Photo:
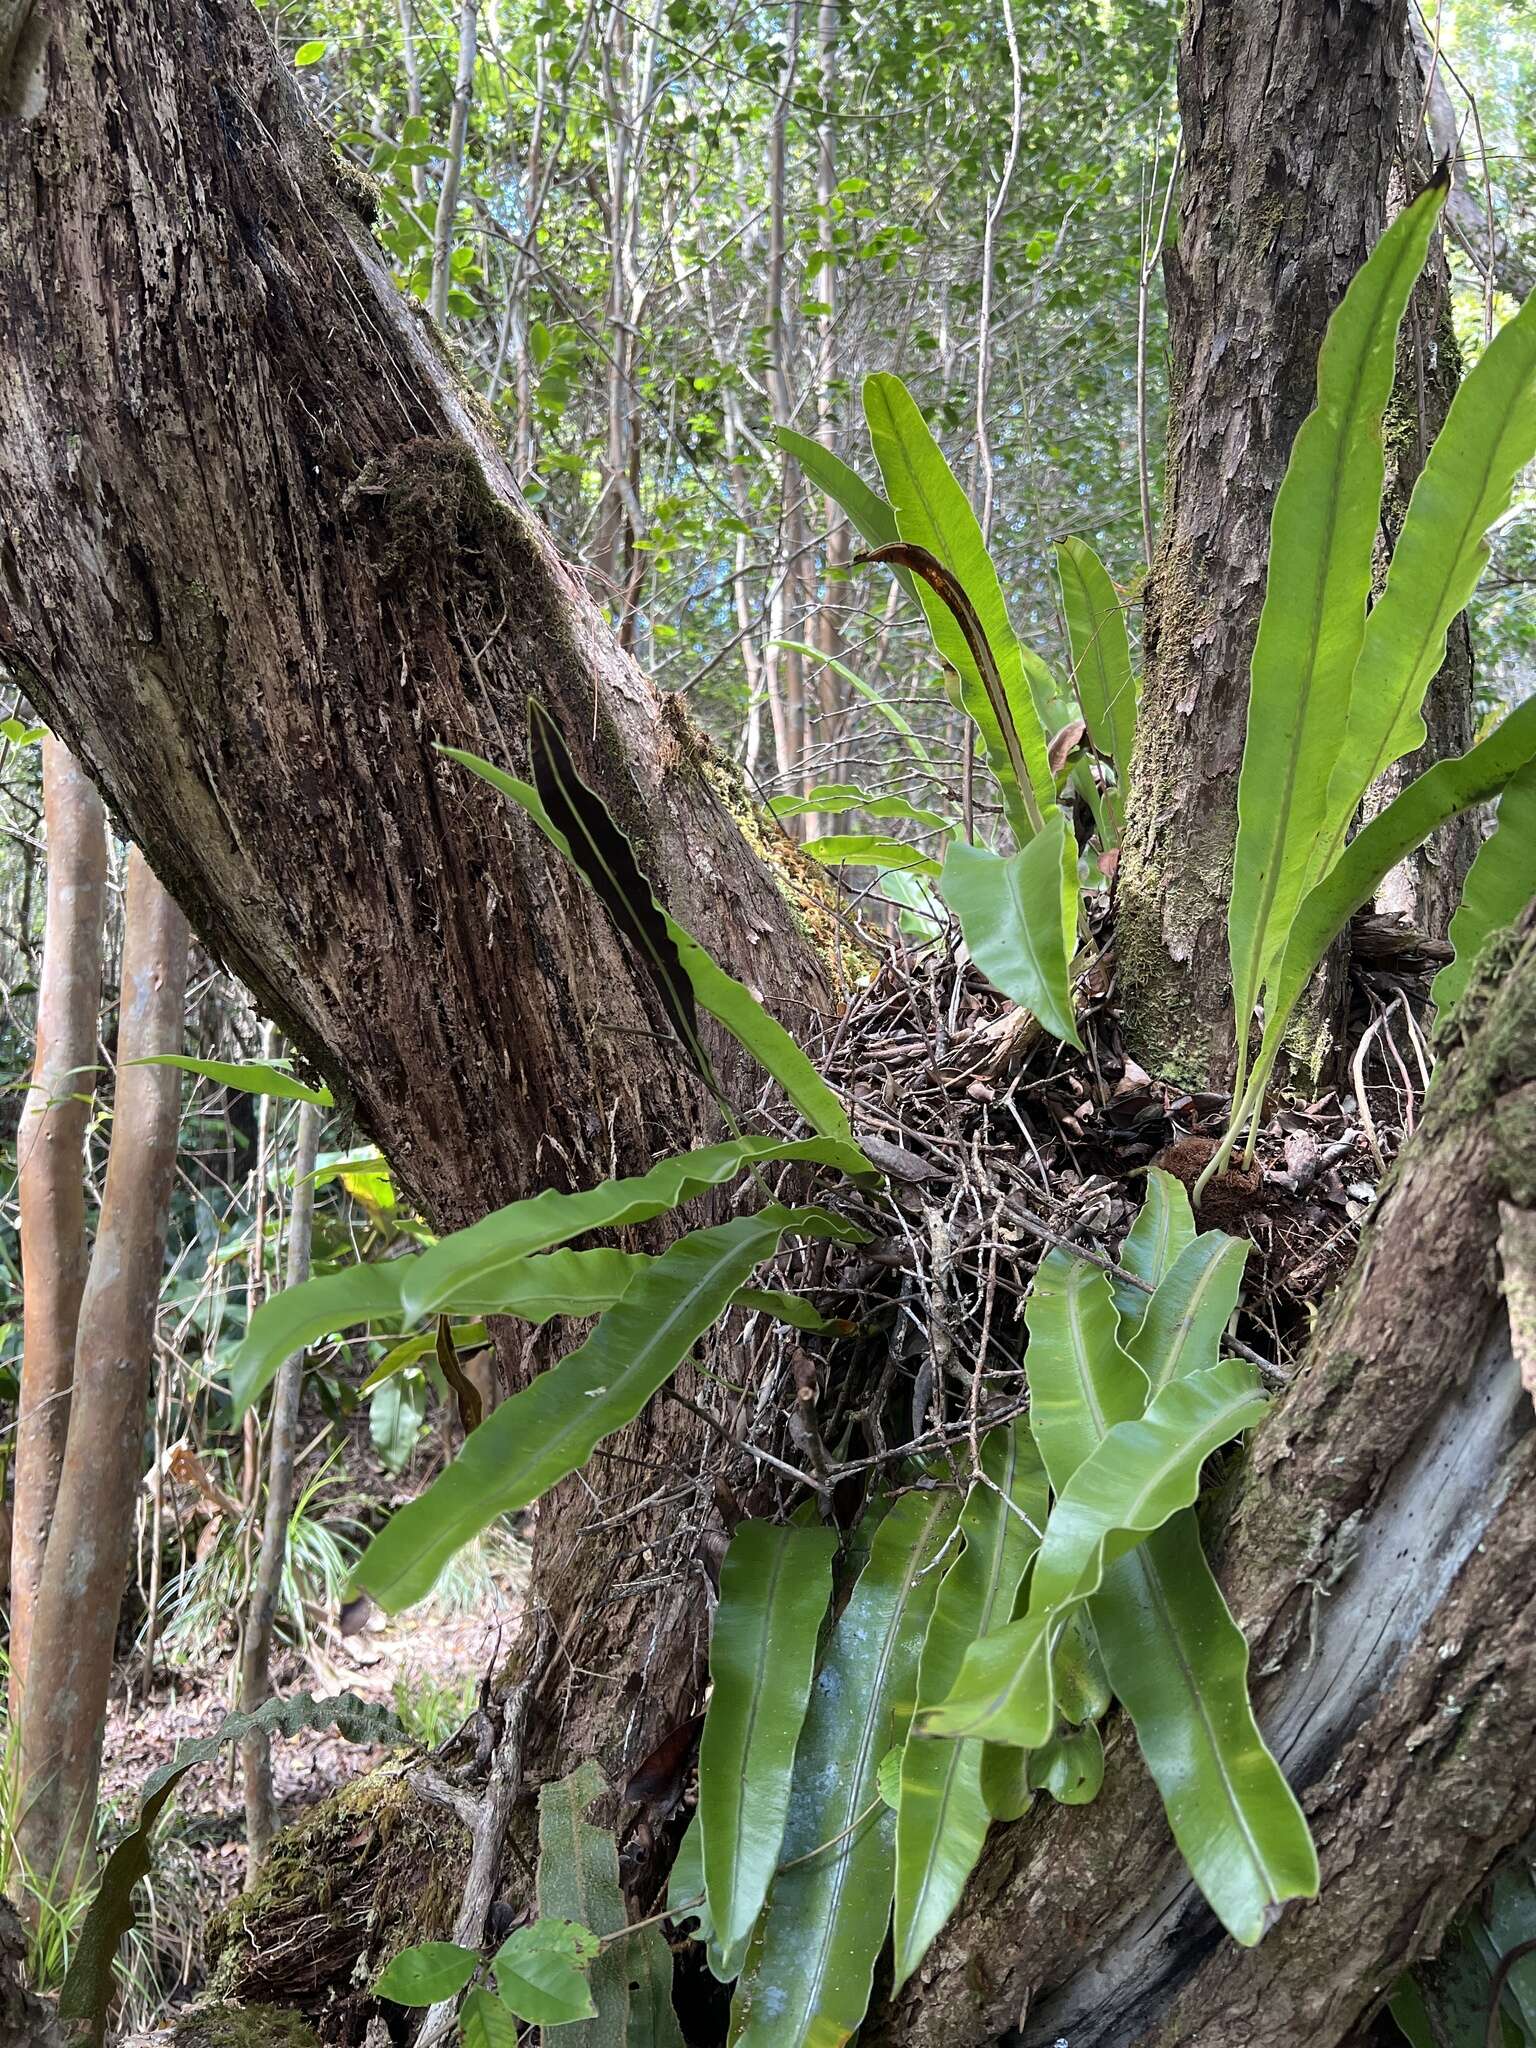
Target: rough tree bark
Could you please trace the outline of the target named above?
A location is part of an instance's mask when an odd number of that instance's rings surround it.
[[[820,964],[716,793],[719,776],[701,746],[614,645],[580,583],[521,504],[505,461],[428,320],[393,284],[351,184],[337,173],[248,0],[39,0],[0,100],[0,348],[26,372],[0,383],[0,652],[79,753],[205,938],[386,1150],[406,1192],[439,1227],[456,1227],[535,1187],[635,1169],[712,1127],[713,1106],[677,1059],[651,991],[585,893],[518,814],[434,753],[441,740],[520,765],[526,698],[538,690],[564,724],[585,774],[605,792],[674,913],[802,1032],[828,1000]],[[613,1682],[587,1685],[570,1736],[598,1747],[641,1637],[657,1644],[645,1701],[624,1722],[632,1755],[644,1754],[695,1671],[700,1645],[683,1586],[666,1614],[611,1600],[615,1556],[668,1527],[654,1509],[605,1541],[565,1541],[559,1500],[540,1519],[540,1588],[561,1621],[607,1597],[580,1661]],[[600,1468],[616,1516],[644,1495],[658,1428],[688,1461],[673,1414],[621,1441]],[[729,1045],[716,1050],[726,1085],[747,1080]]]
[[[552,555],[427,329],[400,298],[312,138],[245,0],[49,0],[30,16],[0,133],[0,340],[35,373],[0,388],[0,649],[94,769],[222,954],[344,1093],[438,1223],[460,1223],[542,1179],[631,1164],[697,1129],[701,1111],[618,947],[518,822],[438,768],[429,749],[438,736],[518,759],[520,706],[531,687],[545,691],[678,912],[799,1021],[823,999],[820,977],[771,886],[711,797],[695,746],[603,636],[575,580]],[[1229,1586],[1268,1663],[1324,1689],[1299,1718],[1332,1731],[1303,1772],[1335,1883],[1319,1907],[1290,1915],[1256,1956],[1230,1954],[1178,1896],[1157,1924],[1182,1933],[1151,2027],[1182,2025],[1173,1997],[1225,2016],[1202,2038],[1340,2041],[1377,1967],[1425,1940],[1495,1851],[1527,1824],[1529,1685],[1502,1712],[1518,1771],[1485,1767],[1497,1688],[1526,1676],[1526,1622],[1510,1605],[1530,1579],[1518,1446],[1482,1428],[1453,1488],[1432,1459],[1461,1440],[1455,1402],[1484,1413],[1466,1370],[1494,1310],[1478,1203],[1495,1180],[1505,1100],[1529,1127],[1530,1031],[1481,1088],[1457,1085],[1466,1136],[1427,1137],[1332,1330],[1262,1437],[1230,1541]],[[1003,1836],[923,1997],[875,2036],[978,2042],[1017,2022],[1025,1994],[1048,1987],[1060,2011],[1093,2010],[1101,1955],[1115,1999],[1142,1982],[1111,1964],[1159,1884],[1178,1886],[1164,1826],[1121,1745],[1100,1805]],[[605,1535],[556,1503],[541,1520],[537,1583],[582,1688],[554,1701],[567,1749],[622,1768],[695,1703],[701,1616],[688,1588],[599,1606],[617,1554],[662,1538],[654,1511]],[[642,1467],[601,1464],[613,1509],[631,1510],[663,1458],[687,1459],[675,1412],[665,1409],[618,1445]],[[1321,183],[1374,156],[1379,68],[1326,139],[1300,128]],[[1321,1628],[1357,1598],[1399,1604],[1340,1638],[1384,1641],[1382,1669],[1304,1661],[1311,1608]],[[1439,1496],[1467,1506],[1446,1563],[1394,1562],[1412,1507]],[[1446,1848],[1446,1876],[1417,1878],[1375,1820],[1396,1815]],[[1370,42],[1356,6],[1312,26],[1314,89],[1331,39]],[[1311,2031],[1249,2033],[1255,2000],[1318,2009]],[[1452,1818],[1461,1758],[1489,1802],[1465,1831]],[[1311,248],[1301,194],[1269,226]],[[1289,45],[1274,65],[1278,95],[1308,73]],[[1329,294],[1306,278],[1314,344]],[[1441,1714],[1447,1685],[1480,1716]],[[1341,281],[1370,240],[1364,229],[1337,265]]]
[[[28,1660],[32,1620],[68,1430],[77,1325],[87,1267],[83,1144],[94,1092],[108,852],[103,806],[95,788],[64,746],[51,736],[44,741],[44,807],[48,862],[45,938],[39,984],[34,1068],[18,1135],[20,1243],[23,1277],[23,1359],[17,1426],[10,1584],[9,1699],[13,1718],[19,1709]]]
[[[19,1776],[22,1802],[17,1834],[25,1862],[37,1880],[67,1895],[88,1859],[94,1832],[96,1783],[118,1617],[131,1556],[134,1497],[142,1475],[142,1441],[180,1111],[180,1075],[175,1069],[135,1064],[150,1055],[179,1050],[182,1038],[188,940],[185,917],[135,849],[129,859],[112,1138],[99,1221],[80,1307],[70,1424],[35,1608],[21,1719]]]
[[[1178,63],[1183,155],[1177,244],[1164,257],[1172,361],[1165,514],[1146,595],[1142,708],[1119,892],[1117,951],[1128,1030],[1147,1068],[1197,1084],[1228,1077],[1232,1041],[1225,926],[1251,651],[1263,598],[1269,517],[1292,441],[1314,398],[1316,354],[1330,313],[1387,222],[1391,171],[1401,159],[1404,124],[1416,126],[1418,73],[1407,38],[1405,0],[1307,0],[1292,8],[1264,0],[1190,0]],[[1431,373],[1423,416],[1430,436],[1438,426],[1436,381]],[[1419,335],[1426,354],[1437,339],[1433,325]]]

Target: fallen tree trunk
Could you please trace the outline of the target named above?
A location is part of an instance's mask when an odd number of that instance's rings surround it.
[[[1100,2048],[1212,2048],[1233,2042],[1324,2048],[1344,2041],[1408,1962],[1429,1951],[1496,1859],[1536,1825],[1536,1430],[1512,1355],[1497,1255],[1501,1202],[1536,1205],[1536,923],[1528,923],[1496,992],[1484,992],[1466,1043],[1440,1071],[1427,1111],[1299,1374],[1256,1436],[1237,1482],[1221,1580],[1250,1644],[1258,1719],[1304,1803],[1319,1846],[1323,1886],[1317,1903],[1289,1909],[1254,1951],[1225,1940],[1187,1878],[1133,1744],[1121,1728],[1097,1803],[1036,1816],[998,1838],[919,1986],[865,2032],[867,2042],[957,2048],[1004,2036],[1032,2048],[1068,2041]]]

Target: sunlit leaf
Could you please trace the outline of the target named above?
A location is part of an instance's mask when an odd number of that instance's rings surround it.
[[[938,650],[959,676],[965,708],[975,722],[1017,839],[1023,843],[1055,806],[1054,779],[1049,769],[1044,729],[1030,681],[1030,666],[1043,672],[1043,665],[1027,654],[1012,628],[1002,590],[971,505],[906,389],[897,377],[880,372],[865,380],[863,395],[871,442],[884,479],[901,541],[931,554],[954,579],[971,607],[996,669],[995,687],[949,603],[925,582],[917,590]],[[899,559],[894,566],[911,569],[912,562]]]
[[[900,839],[875,834],[835,834],[805,840],[802,844],[805,853],[824,865],[848,865],[897,870],[932,877],[941,875],[941,862]]]
[[[237,1063],[203,1059],[177,1054],[163,1054],[143,1057],[133,1064],[172,1067],[210,1079],[239,1092],[307,1102],[324,1107],[333,1107],[333,1098],[328,1088],[309,1086],[282,1067],[260,1061]]]
[[[1416,482],[1391,559],[1384,589],[1370,612],[1354,678],[1343,747],[1328,783],[1328,838],[1310,879],[1315,881],[1337,855],[1367,787],[1392,763],[1417,749],[1426,738],[1422,706],[1427,687],[1442,663],[1449,626],[1466,605],[1489,559],[1488,532],[1509,507],[1517,482],[1536,453],[1536,301],[1535,295],[1501,329],[1460,384]]]
[[[1212,1366],[1217,1362],[1220,1340],[1238,1304],[1249,1244],[1218,1232],[1206,1232],[1184,1247],[1167,1270],[1125,1349],[1146,1375],[1153,1394],[1169,1381]]]
[[[769,807],[777,817],[787,817],[808,814],[833,815],[856,809],[875,817],[901,819],[929,829],[952,829],[953,821],[939,813],[916,806],[900,796],[879,794],[847,784],[818,785],[803,796],[781,796],[771,799]]]
[[[1384,474],[1382,419],[1392,388],[1398,329],[1448,188],[1442,177],[1395,219],[1353,281],[1329,322],[1318,362],[1316,406],[1299,430],[1273,512],[1266,594],[1253,655],[1229,921],[1230,950],[1238,1031],[1244,1040],[1265,978],[1286,942],[1320,835],[1326,831],[1328,782],[1344,742],[1354,670],[1363,645]]]

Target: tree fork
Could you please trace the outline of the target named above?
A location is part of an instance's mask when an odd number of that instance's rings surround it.
[[[1536,1824],[1536,1437],[1511,1350],[1497,1254],[1500,1202],[1536,1207],[1536,909],[1464,1007],[1466,1041],[1443,1064],[1424,1114],[1298,1375],[1255,1436],[1234,1486],[1221,1580],[1249,1644],[1257,1717],[1306,1807],[1323,1864],[1320,1900],[1288,1908],[1256,1950],[1225,1941],[1182,1868],[1154,1789],[1122,1724],[1111,1739],[1104,1787],[1093,1807],[1038,1814],[996,1840],[926,1970],[926,1982],[864,2030],[869,2043],[962,2048],[1005,2034],[1023,2048],[1047,2048],[1062,2036],[1107,2048],[1215,2048],[1239,2039],[1256,2048],[1330,2048],[1345,2041],[1406,1965],[1429,1951],[1500,1855]]]

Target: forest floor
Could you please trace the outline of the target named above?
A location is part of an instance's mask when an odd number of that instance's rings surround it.
[[[331,1697],[347,1692],[394,1711],[411,1738],[429,1750],[450,1737],[474,1707],[481,1678],[504,1658],[513,1638],[528,1579],[529,1548],[510,1533],[478,1546],[471,1562],[441,1593],[396,1618],[372,1608],[341,1613],[310,1613],[307,1643],[280,1645],[273,1658],[273,1692]],[[211,1913],[241,1890],[245,1868],[243,1790],[233,1745],[216,1762],[196,1766],[181,1784],[157,1836],[153,1876],[144,1898],[131,2042],[168,2039],[169,2025],[154,2015],[190,2003],[202,1982],[201,1933]],[[232,1630],[226,1622],[199,1656],[157,1660],[153,1683],[145,1696],[137,1659],[120,1667],[106,1729],[101,1790],[103,1806],[121,1826],[131,1824],[146,1778],[173,1759],[179,1743],[212,1735],[230,1709],[232,1676],[238,1665]],[[317,1729],[273,1743],[274,1784],[282,1826],[384,1757],[386,1751],[361,1749],[333,1733]]]

